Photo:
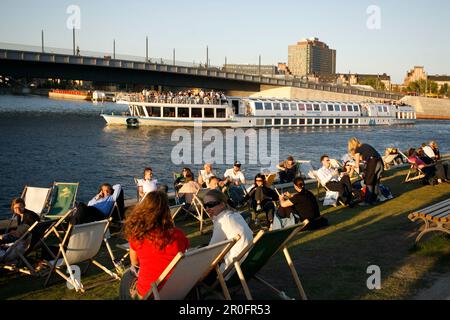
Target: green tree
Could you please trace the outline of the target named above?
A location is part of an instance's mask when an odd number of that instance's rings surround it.
[[[449,96],[449,87],[447,83],[446,83],[440,88],[439,93],[440,95],[445,96]]]
[[[364,80],[358,83],[362,85],[367,85],[371,86],[376,90],[380,90],[382,91],[386,89],[385,84],[379,79],[375,77],[371,78],[369,78]]]
[[[436,82],[432,81],[428,81],[421,79],[422,80],[415,81],[410,83],[407,88],[408,91],[416,92],[422,94],[427,93],[438,93],[438,85]]]

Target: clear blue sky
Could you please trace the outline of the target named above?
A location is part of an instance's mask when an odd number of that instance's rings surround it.
[[[318,37],[337,51],[337,72],[380,73],[386,72],[392,76],[394,82],[402,82],[407,70],[416,65],[424,65],[430,74],[450,74],[450,0],[413,1],[355,0],[338,1],[324,0],[311,1],[287,0],[268,1],[260,0],[192,0],[188,1],[176,0],[168,1],[144,0],[114,1],[98,0],[92,1],[0,0],[0,42],[40,45],[40,31],[44,29],[47,47],[72,48],[71,31],[65,26],[69,16],[66,12],[68,5],[78,5],[81,10],[81,29],[77,31],[78,44],[81,50],[112,52],[112,39],[116,38],[116,50],[117,54],[145,55],[145,35],[150,36],[150,57],[171,58],[173,48],[177,49],[177,60],[192,62],[205,61],[205,47],[209,46],[211,65],[221,65],[228,56],[228,63],[258,63],[258,54],[262,54],[262,64],[272,64],[287,61],[287,47],[306,37]],[[381,10],[381,30],[369,30],[366,25],[369,16],[366,12],[369,5],[378,5]]]

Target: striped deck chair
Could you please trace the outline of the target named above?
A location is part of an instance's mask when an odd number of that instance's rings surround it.
[[[103,220],[90,223],[75,225],[70,224],[62,242],[59,243],[59,250],[54,260],[47,262],[51,267],[44,285],[47,286],[52,276],[55,272],[65,280],[78,292],[84,292],[87,288],[84,287],[80,279],[76,279],[72,266],[85,262],[90,262],[110,276],[113,280],[120,280],[119,276],[98,262],[95,258],[98,254],[104,240],[104,236],[108,228],[110,220]],[[68,270],[69,276],[62,270],[64,267]]]
[[[253,300],[247,282],[251,279],[255,279],[269,288],[279,296],[284,299],[290,299],[284,292],[277,289],[272,285],[258,276],[257,274],[261,269],[277,252],[283,251],[287,263],[289,267],[296,286],[302,299],[306,300],[307,298],[295,267],[288,251],[287,246],[292,239],[303,229],[310,223],[307,219],[301,224],[290,227],[273,231],[265,231],[261,230],[254,238],[252,243],[241,252],[239,256],[234,259],[234,264],[229,266],[222,274],[228,287],[235,287],[242,286],[247,300]],[[215,288],[218,284],[217,280],[213,285]]]
[[[226,299],[230,300],[231,298],[221,272],[218,265],[223,259],[233,246],[239,239],[239,235],[236,238],[198,249],[189,250],[185,253],[178,253],[156,281],[151,284],[151,289],[144,299],[167,300],[184,300],[191,290],[213,271],[216,271],[224,295]]]

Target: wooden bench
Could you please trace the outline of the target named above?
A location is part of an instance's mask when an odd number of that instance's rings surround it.
[[[450,198],[441,202],[435,204],[426,208],[419,210],[410,214],[408,217],[411,221],[423,220],[425,224],[424,230],[418,235],[416,239],[416,244],[427,233],[435,231],[441,231],[445,233],[450,234]]]

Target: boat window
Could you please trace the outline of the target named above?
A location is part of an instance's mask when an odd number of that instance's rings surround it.
[[[324,125],[328,124],[327,123],[327,118],[326,120],[325,118],[321,120],[321,123]]]
[[[346,105],[342,105],[342,111],[345,112],[347,111],[347,106]]]
[[[161,107],[146,107],[147,111],[149,117],[161,117]]]
[[[356,125],[357,124],[359,123],[359,119],[355,119],[354,121]]]
[[[145,116],[145,114],[144,110],[142,106],[136,106],[136,111],[137,109],[138,116]]]
[[[298,120],[296,119],[291,119],[291,125],[297,125],[298,124]]]
[[[348,119],[348,123],[351,124],[353,124],[353,119]]]
[[[267,126],[271,126],[272,124],[272,119],[265,119],[265,125]]]
[[[333,105],[328,105],[328,110],[329,112],[333,112],[334,110],[334,109]]]
[[[353,106],[352,105],[348,105],[348,110],[349,112],[353,112]]]
[[[274,106],[274,110],[281,110],[281,108],[280,103],[274,103],[273,106]]]
[[[305,111],[305,105],[303,104],[299,104],[298,103],[299,111]]]
[[[216,118],[226,118],[226,109],[222,108],[218,108],[217,110],[216,108]]]
[[[340,112],[341,110],[340,105],[335,105],[335,110],[336,112]]]
[[[334,119],[329,119],[328,122],[330,124],[334,124]]]
[[[259,126],[264,126],[264,119],[257,119],[256,121],[256,125]]]
[[[384,112],[388,112],[388,110],[387,106],[384,106],[383,109]]]
[[[178,108],[178,117],[187,118],[189,118],[189,108]]]
[[[274,124],[277,125],[281,125],[281,119],[274,119]]]
[[[255,109],[258,110],[263,110],[263,104],[260,102],[256,102],[255,105]]]
[[[289,125],[289,119],[283,119],[283,125]]]
[[[313,123],[313,119],[307,119],[307,123],[308,125],[312,125]]]
[[[290,106],[291,111],[297,111],[298,109],[297,104],[293,103],[291,103]]]
[[[305,119],[304,118],[300,118],[299,120],[299,124],[301,125],[305,125]]]
[[[313,106],[310,104],[306,104],[306,107],[307,111],[312,111],[313,110]]]
[[[326,110],[327,112],[327,106],[325,104],[321,104],[321,111],[325,112]]]
[[[207,118],[214,118],[214,109],[212,108],[205,108],[204,111],[204,117]]]
[[[282,110],[285,111],[289,111],[289,104],[287,103],[283,103],[282,106]]]
[[[378,106],[378,112],[383,112],[383,110],[382,106]]]
[[[338,124],[342,123],[341,122],[340,119],[335,119],[335,123]]]
[[[164,107],[163,110],[163,116],[166,117],[175,117],[175,108],[173,107]]]
[[[358,105],[354,105],[354,111],[359,112],[357,111],[361,111],[360,110]]]
[[[319,125],[320,123],[320,119],[314,119],[314,123],[315,125]]]
[[[346,124],[347,123],[347,119],[342,119],[342,124]]]
[[[200,108],[192,108],[191,113],[191,117],[194,118],[202,118],[202,109]]]
[[[272,104],[270,103],[264,103],[264,110],[272,110]]]
[[[320,105],[318,104],[314,104],[314,111],[320,111]]]

